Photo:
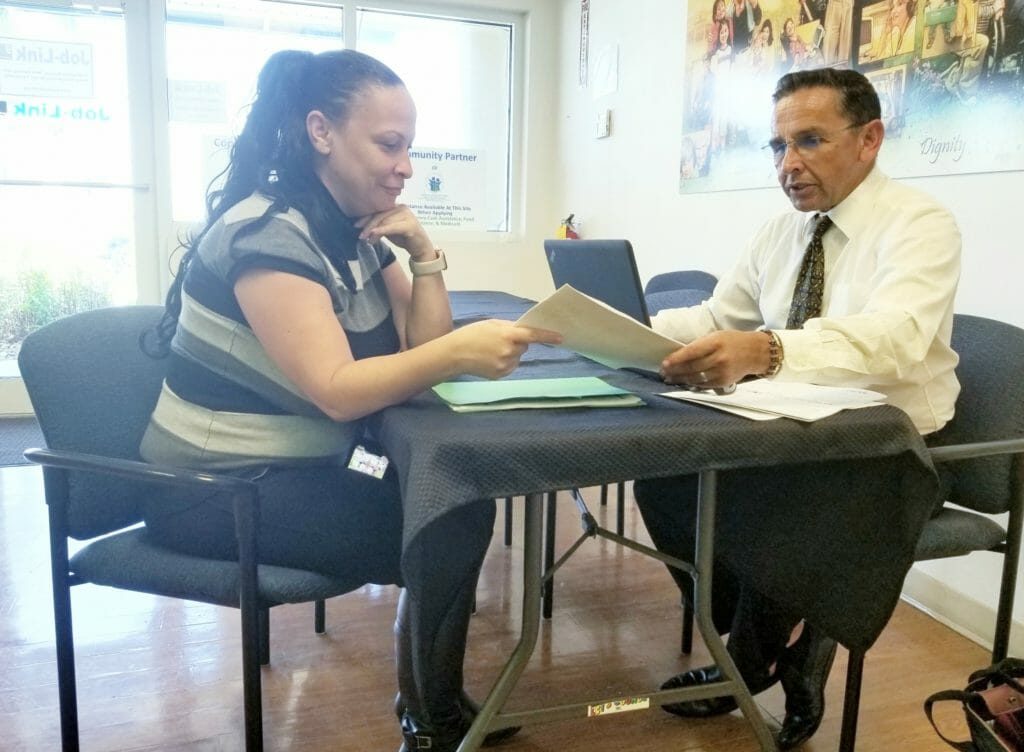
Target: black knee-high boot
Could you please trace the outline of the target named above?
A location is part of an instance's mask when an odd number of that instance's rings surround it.
[[[444,750],[456,748],[477,715],[480,706],[461,689],[457,701],[459,716],[458,725],[430,723],[421,705],[412,667],[412,656],[407,594],[403,591],[400,597],[395,626],[395,640],[399,690],[395,699],[394,710],[401,723],[404,744],[400,752],[414,752],[418,749]],[[494,731],[486,735],[482,746],[490,746],[505,740],[519,731],[521,727],[511,727]]]
[[[400,596],[394,629],[397,673],[399,692],[395,700],[395,711],[400,721],[404,743],[399,752],[415,752],[419,750],[433,750],[443,752],[456,749],[463,735],[461,718],[439,718],[432,721],[420,700],[420,692],[417,685],[412,640],[411,616],[409,612],[409,594],[404,588]]]
[[[400,721],[406,712],[416,718],[423,717],[412,665],[411,639],[409,621],[407,592],[403,589],[400,594],[394,627],[396,666],[399,691],[395,699],[394,710]]]
[[[402,731],[407,752],[428,748],[435,752],[454,752],[475,715],[475,705],[463,694],[463,665],[468,628],[480,569],[493,530],[495,511],[493,499],[467,505],[446,515],[420,532],[405,550],[402,561],[403,577],[406,587],[401,596],[396,624],[396,652],[400,693],[395,710],[401,712]]]

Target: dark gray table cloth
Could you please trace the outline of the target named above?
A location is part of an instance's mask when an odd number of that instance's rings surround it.
[[[793,604],[809,619],[851,649],[866,649],[876,640],[895,606],[922,526],[933,508],[938,484],[922,441],[904,412],[887,406],[848,411],[810,424],[791,420],[753,421],[708,408],[656,396],[664,384],[629,372],[611,370],[558,348],[533,345],[513,378],[596,374],[643,397],[646,407],[521,410],[463,414],[453,412],[430,392],[375,415],[371,426],[400,474],[404,501],[404,538],[406,547],[423,528],[455,507],[472,501],[641,478],[670,476],[710,469],[729,471],[720,475],[716,554],[767,594]],[[453,293],[454,312],[459,321],[475,320],[491,312],[513,320],[530,302],[498,293]]]

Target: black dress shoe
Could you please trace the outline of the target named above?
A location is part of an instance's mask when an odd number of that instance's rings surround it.
[[[661,705],[664,711],[680,716],[691,718],[707,718],[725,714],[736,710],[738,706],[733,696],[721,696]],[[722,682],[725,678],[717,665],[713,665],[688,671],[674,676],[661,685],[661,689],[673,689]],[[765,676],[748,685],[752,694],[756,694],[770,687],[776,680],[776,676]]]
[[[804,631],[798,641],[785,652],[779,663],[779,671],[781,682],[786,694],[786,714],[777,741],[780,750],[789,750],[800,746],[816,732],[823,718],[825,701],[824,696],[825,685],[836,653],[837,643],[806,623]]]
[[[676,715],[689,718],[707,718],[725,714],[737,709],[738,705],[732,696],[723,696],[666,704],[662,705],[663,710]],[[723,681],[724,679],[717,665],[713,665],[684,672],[669,679],[660,686],[662,690],[704,685]]]
[[[414,752],[418,749],[429,749],[429,746],[411,746],[415,744],[426,745],[430,742],[430,734],[435,732],[427,729],[425,725],[415,720],[407,712],[401,693],[397,693],[394,703],[394,710],[402,725],[403,736],[406,740],[399,752]],[[479,705],[463,691],[459,699],[460,720],[458,724],[456,744],[455,748],[468,731],[479,711]],[[486,747],[493,746],[513,736],[521,730],[520,725],[496,730],[487,734],[481,745]],[[410,735],[406,735],[407,724],[410,730]],[[438,746],[433,751],[437,752]]]

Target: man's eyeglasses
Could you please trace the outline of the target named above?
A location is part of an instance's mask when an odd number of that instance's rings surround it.
[[[813,133],[802,134],[792,139],[787,139],[776,138],[771,140],[762,148],[771,154],[776,164],[781,163],[788,149],[792,149],[798,154],[805,157],[811,155],[824,144],[832,142],[838,134],[848,130],[861,127],[864,123],[856,123],[835,131],[828,135]]]

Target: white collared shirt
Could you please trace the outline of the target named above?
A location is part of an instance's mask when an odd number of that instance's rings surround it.
[[[821,316],[807,321],[801,330],[784,330],[802,257],[813,232],[812,213],[788,212],[763,225],[736,266],[718,284],[711,299],[697,307],[661,311],[652,321],[653,329],[685,343],[716,330],[767,328],[777,332],[784,349],[783,366],[776,378],[787,381],[868,388],[887,394],[888,402],[906,411],[922,435],[939,429],[952,417],[959,386],[954,370],[959,358],[950,346],[954,298],[960,272],[961,235],[951,214],[928,195],[889,179],[876,167],[845,200],[828,212],[835,225],[824,235],[825,283]]]

